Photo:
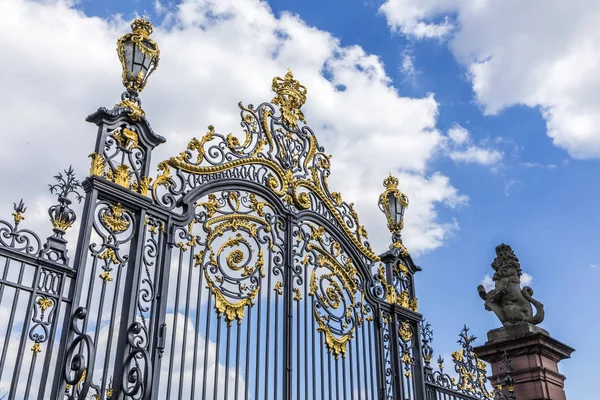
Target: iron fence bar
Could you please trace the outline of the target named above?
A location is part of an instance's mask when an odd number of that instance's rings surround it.
[[[248,311],[247,331],[246,340],[245,377],[245,381],[244,400],[248,400],[249,391],[250,377],[249,372],[250,374],[250,369],[249,365],[251,346],[251,333],[252,311],[252,307]]]
[[[2,355],[0,359],[0,377],[2,376],[6,359],[7,354],[8,354],[7,350],[10,342],[12,328],[14,323],[14,319],[16,315],[16,311],[15,309],[18,302],[18,289],[15,290],[15,295],[13,299],[12,307],[8,323],[6,327],[7,331],[5,335],[5,340]],[[18,281],[21,281],[23,272],[22,267],[23,264],[21,264],[21,269],[19,275]]]
[[[212,300],[213,296],[209,294],[207,304],[206,323],[205,328],[206,336],[204,352],[204,368],[203,381],[202,400],[206,400],[206,391],[207,371],[208,355],[210,336],[211,321],[210,314],[210,309],[212,304]]]
[[[182,353],[180,369],[179,392],[179,399],[183,398],[182,397],[183,391],[183,383],[185,367],[185,360],[187,340],[187,331],[189,315],[190,297],[191,295],[192,279],[191,279],[194,267],[194,260],[193,256],[195,247],[195,245],[191,245],[189,249],[190,253],[188,265],[187,293],[186,298],[186,303],[184,325],[183,332]]]
[[[274,392],[276,395],[279,381],[279,371],[278,367],[279,367],[278,363],[279,359],[279,336],[276,331],[275,335],[275,346],[274,369],[275,373],[274,386]],[[275,327],[279,327],[279,295],[275,295]],[[269,275],[272,271],[272,258],[269,262]],[[271,290],[269,290],[267,294],[271,294]]]
[[[183,251],[180,247],[178,251],[177,277],[175,293],[175,298],[173,318],[173,324],[171,338],[171,343],[169,363],[168,371],[167,384],[167,398],[170,398],[171,394],[171,390],[173,369],[173,364],[175,355],[175,351],[177,331],[177,324],[179,312],[179,301],[181,280],[183,259]]]
[[[261,355],[260,349],[262,340],[260,340],[261,336],[262,302],[262,293],[264,289],[262,285],[259,288],[259,297],[257,315],[256,319],[257,321],[257,327],[256,354],[256,359],[255,382],[255,399],[259,399],[259,394],[260,384],[258,371],[261,371],[260,367]]]
[[[121,281],[121,274],[122,268],[119,267],[115,279],[115,297],[112,303],[110,319],[111,323],[109,329],[106,353],[104,359],[103,373],[101,379],[101,387],[103,391],[102,397],[105,393],[104,389],[107,388],[107,383],[108,371],[110,367],[109,363],[112,353],[111,349],[113,344],[113,340],[112,340],[116,323],[114,323],[118,303],[116,297],[120,291]],[[97,337],[95,342],[97,345]]]
[[[15,368],[11,382],[9,394],[10,399],[14,398],[15,393],[17,386],[17,382],[21,366],[21,362],[17,361],[23,359],[22,353],[24,348],[25,338],[28,326],[27,320],[30,316],[29,313],[32,303],[31,297],[28,302],[27,311],[21,333],[21,338],[18,347]],[[7,329],[7,333],[2,356],[2,360],[0,360],[0,376],[2,375],[7,353],[8,345],[10,340],[14,322],[14,318],[16,314],[16,309],[20,295],[20,290],[16,288],[13,300],[12,309]],[[24,272],[24,265],[21,261],[18,279],[19,285],[22,281]],[[33,291],[31,295],[33,298]]]
[[[125,371],[125,363],[130,353],[130,345],[128,341],[129,332],[131,325],[135,322],[138,291],[139,287],[139,277],[141,272],[142,254],[143,244],[142,239],[145,228],[144,223],[146,213],[145,209],[141,208],[133,212],[134,216],[132,223],[135,232],[129,242],[129,258],[124,266],[120,265],[119,270],[125,268],[125,280],[118,332],[117,346],[116,351],[115,364],[113,370],[113,396],[119,398],[125,390],[123,382],[123,378],[128,375]],[[147,399],[149,394],[147,386],[148,382],[143,382],[139,390],[142,390],[141,399]],[[145,371],[153,367],[148,364],[149,360],[145,360]],[[117,302],[118,293],[112,301]],[[137,379],[144,379],[140,376],[136,376]],[[106,388],[100,388],[103,392]]]
[[[213,400],[217,400],[218,389],[219,375],[219,368],[218,368],[220,357],[221,330],[221,327],[223,323],[221,316],[217,316],[217,332],[216,336],[215,357],[215,370],[213,388]]]
[[[54,321],[53,321],[49,337],[47,343],[48,343],[46,355],[44,361],[44,366],[49,366],[51,362],[56,331],[59,324],[63,300],[62,295],[64,291],[65,282],[67,275],[64,271],[61,275],[60,284],[58,289],[58,293],[55,305],[54,316]],[[38,400],[43,400],[45,397],[47,381],[48,380],[49,368],[45,367],[42,370],[42,374],[40,380],[40,390],[38,393]],[[54,370],[53,373],[55,375],[59,374],[59,371]],[[66,313],[64,318],[68,319]],[[57,358],[61,358],[59,353]]]
[[[203,275],[202,271],[199,271],[198,291],[196,307],[196,313],[194,345],[194,355],[192,369],[192,375],[191,392],[193,396],[195,394],[196,378],[197,360],[198,340],[200,333],[199,327],[200,317],[200,310],[201,310],[203,287],[202,288]],[[204,341],[208,341],[208,338],[205,337]],[[211,310],[207,310],[207,314],[208,312]],[[206,357],[206,354],[203,355]]]
[[[265,368],[266,372],[265,377],[265,397],[269,399],[269,393],[272,393],[269,389],[269,368],[270,360],[269,345],[268,347],[271,330],[271,296],[271,284],[272,272],[270,268],[268,272],[267,283],[267,288],[266,292],[267,302],[266,330],[266,339],[265,343],[267,344],[265,347]],[[277,381],[277,371],[274,370],[275,374],[274,380]],[[276,352],[274,359],[278,358]],[[259,301],[263,301],[262,297]],[[277,313],[277,309],[275,312]]]
[[[158,254],[156,261],[155,279],[156,285],[156,305],[155,320],[150,323],[156,333],[150,337],[154,344],[154,350],[152,353],[153,374],[152,378],[151,399],[158,399],[161,376],[162,358],[165,350],[168,327],[166,321],[166,316],[168,293],[170,271],[171,253],[172,248],[171,243],[171,218],[169,217],[163,219],[161,215],[154,215],[161,227],[159,231],[160,238],[157,250]]]
[[[284,363],[283,398],[288,399],[292,399],[293,368],[292,363],[292,344],[291,340],[293,321],[293,303],[292,292],[293,284],[291,271],[294,263],[293,254],[293,228],[294,222],[292,214],[287,214],[285,231],[286,237],[286,247],[284,275],[284,308],[286,317],[284,323]]]
[[[236,368],[234,388],[234,396],[238,396],[239,392],[239,378],[240,372],[239,374],[240,364],[240,344],[241,328],[241,324],[237,323],[236,342]],[[227,399],[227,396],[224,397]],[[276,394],[276,389],[275,392]]]
[[[228,399],[229,385],[229,379],[228,379],[230,360],[230,352],[231,326],[227,325],[225,329],[227,330],[226,337],[226,349],[225,353],[226,361],[224,383],[224,399]],[[269,374],[267,368],[267,377]]]

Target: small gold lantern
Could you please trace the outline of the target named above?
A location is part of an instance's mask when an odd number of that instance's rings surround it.
[[[127,90],[139,93],[143,90],[150,75],[157,68],[159,60],[159,50],[158,45],[148,37],[153,31],[152,24],[143,17],[135,20],[131,25],[132,32],[124,35],[117,40],[117,50],[122,66],[122,70],[123,84]]]
[[[392,232],[394,242],[400,241],[400,233],[404,225],[404,213],[409,204],[408,197],[398,189],[399,180],[390,174],[383,182],[384,187],[387,189],[380,195],[378,203],[380,208],[386,216],[389,230]]]

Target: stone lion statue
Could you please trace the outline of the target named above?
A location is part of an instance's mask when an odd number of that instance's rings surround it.
[[[544,309],[543,304],[532,298],[533,292],[531,288],[526,286],[521,289],[520,284],[520,278],[522,271],[518,259],[509,245],[503,244],[496,247],[496,257],[491,265],[495,271],[493,278],[496,287],[487,293],[483,285],[479,285],[478,290],[480,296],[485,302],[485,306],[486,310],[494,312],[500,320],[504,326],[511,325],[520,322],[528,322],[535,325],[541,323],[544,318]],[[533,313],[532,303],[536,309],[535,316]]]

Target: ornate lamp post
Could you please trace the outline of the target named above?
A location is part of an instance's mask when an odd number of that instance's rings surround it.
[[[392,234],[392,243],[391,248],[402,249],[402,251],[406,251],[402,243],[401,235],[401,231],[404,225],[404,213],[409,203],[408,197],[398,189],[398,179],[391,175],[383,181],[384,188],[386,188],[379,198],[378,204],[382,212],[386,215],[388,227]]]
[[[145,114],[141,108],[141,104],[138,95],[144,88],[150,75],[155,71],[158,65],[160,52],[157,43],[149,38],[153,31],[152,24],[143,17],[141,19],[137,19],[131,24],[132,32],[124,35],[117,40],[117,51],[122,67],[122,72],[123,84],[127,90],[122,96],[121,106],[132,109],[130,116],[137,121]]]

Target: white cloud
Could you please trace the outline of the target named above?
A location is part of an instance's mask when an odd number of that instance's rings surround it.
[[[513,191],[518,191],[519,186],[521,186],[523,182],[516,180],[509,180],[505,182],[505,194],[508,198]]]
[[[454,143],[458,144],[462,144],[466,142],[469,138],[469,133],[466,129],[459,125],[455,125],[455,126],[448,130],[448,136]]]
[[[414,83],[416,77],[420,72],[416,67],[414,62],[415,58],[414,54],[410,48],[405,48],[401,54],[402,58],[401,71],[405,77],[405,80],[411,81]]]
[[[304,112],[326,150],[333,155],[331,189],[341,191],[349,202],[353,201],[376,249],[383,250],[388,240],[384,219],[376,205],[383,178],[390,172],[400,172],[402,189],[412,198],[407,215],[405,238],[410,251],[417,252],[435,248],[457,228],[457,223],[439,220],[437,211],[441,205],[454,206],[466,202],[445,176],[427,171],[429,162],[445,140],[436,127],[438,107],[433,95],[420,98],[402,97],[391,84],[380,59],[357,46],[344,47],[329,33],[307,25],[298,16],[285,13],[276,18],[266,3],[255,0],[232,1],[188,0],[166,11],[164,26],[157,26],[154,36],[161,48],[161,63],[142,95],[145,109],[154,129],[169,140],[153,153],[154,164],[183,150],[191,137],[203,135],[206,125],[213,124],[220,133],[240,131],[237,101],[254,104],[271,99],[270,84],[273,76],[281,76],[290,65],[297,78],[308,87],[308,99]],[[99,106],[111,106],[117,102],[121,93],[120,68],[114,49],[116,38],[130,29],[120,17],[105,19],[87,17],[65,0],[33,1],[7,0],[0,3],[0,51],[7,62],[0,64],[1,106],[0,131],[5,144],[0,149],[0,165],[5,172],[2,186],[12,188],[0,194],[3,212],[8,213],[16,192],[30,202],[50,205],[53,201],[49,195],[41,195],[54,172],[72,163],[80,177],[87,173],[96,131],[83,120]],[[47,217],[41,216],[35,222],[41,225]],[[337,85],[345,85],[345,91],[336,91]],[[330,81],[321,74],[325,69]]]
[[[436,38],[441,39],[450,33],[454,26],[446,19],[436,22],[430,20],[440,13],[450,10],[453,4],[452,0],[427,0],[423,1],[403,0],[387,0],[380,8],[380,12],[384,14],[391,29],[405,35],[413,36],[419,39],[428,38]]]
[[[591,264],[590,267],[592,269],[598,268],[598,265],[596,264]]]
[[[154,10],[156,14],[160,16],[164,14],[166,12],[166,8],[159,0],[155,0],[154,5]]]
[[[521,286],[524,286],[532,284],[533,278],[530,274],[526,273],[523,273],[520,278],[521,282]]]
[[[523,162],[522,165],[528,168],[539,168],[552,169],[556,169],[558,165],[554,164],[544,164],[537,162]]]
[[[495,288],[495,284],[492,278],[489,274],[486,274],[480,283],[482,285],[483,285],[486,291],[489,291]],[[520,278],[521,287],[529,285],[532,283],[533,279],[532,275],[531,275],[527,273],[523,273]]]
[[[465,149],[461,151],[453,151],[449,153],[449,157],[454,161],[458,162],[473,163],[484,165],[490,165],[498,163],[502,159],[502,155],[499,151],[486,149],[475,146],[470,146]]]
[[[475,145],[470,137],[468,130],[456,123],[453,127],[448,130],[446,143],[447,155],[455,162],[478,164],[486,166],[497,167],[503,158],[503,153],[486,145],[485,147],[484,142]]]
[[[600,157],[600,76],[597,71],[600,60],[600,2],[584,0],[565,2],[560,0],[523,2],[514,0],[498,2],[483,0],[476,1],[458,0],[387,0],[381,9],[392,29],[417,38],[433,37],[418,32],[417,26],[439,26],[435,22],[449,17],[456,28],[449,43],[456,58],[467,68],[477,99],[487,114],[497,114],[507,107],[520,104],[539,108],[546,122],[548,135],[556,145],[567,150],[571,156],[578,158]]]
[[[485,290],[488,291],[492,290],[494,287],[495,286],[491,276],[488,274],[486,274],[480,284],[484,286]]]

